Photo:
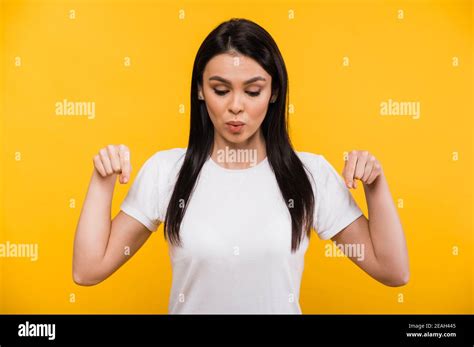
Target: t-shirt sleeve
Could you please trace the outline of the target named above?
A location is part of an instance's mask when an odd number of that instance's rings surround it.
[[[159,171],[157,157],[156,155],[149,158],[142,166],[134,180],[127,194],[120,207],[123,212],[139,221],[150,231],[156,231],[160,222],[160,204],[159,179]]]
[[[316,166],[318,169],[314,178],[316,182],[315,206],[313,226],[320,239],[325,240],[329,239],[338,233],[362,215],[363,213],[352,196],[351,192],[346,186],[342,177],[326,159],[323,155],[319,155],[319,162]]]

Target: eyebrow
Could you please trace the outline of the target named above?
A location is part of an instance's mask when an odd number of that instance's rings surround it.
[[[256,76],[244,82],[244,85],[250,84],[257,81],[266,81],[266,79],[261,76]],[[230,85],[232,84],[230,81],[223,78],[219,76],[213,76],[209,78],[209,81],[214,80],[222,82]]]

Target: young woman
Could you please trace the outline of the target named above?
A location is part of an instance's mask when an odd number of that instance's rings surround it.
[[[94,170],[76,231],[73,262],[73,279],[79,285],[94,285],[109,277],[138,250],[162,221],[172,263],[173,277],[169,306],[169,313],[300,313],[299,292],[304,263],[304,257],[312,230],[322,239],[332,239],[342,249],[360,249],[364,254],[347,254],[349,258],[370,276],[388,286],[400,286],[407,283],[409,276],[408,258],[404,234],[380,163],[367,151],[351,151],[345,163],[343,180],[323,155],[296,151],[292,147],[287,130],[288,76],[282,56],[270,34],[254,22],[234,18],[217,26],[206,38],[198,50],[192,71],[190,135],[187,147],[158,151],[146,161],[138,173],[116,217],[110,221],[111,202],[117,174],[121,183],[127,183],[131,174],[130,151],[126,146],[109,145],[94,156]],[[348,189],[357,187],[356,179],[363,182],[370,220],[364,216]]]

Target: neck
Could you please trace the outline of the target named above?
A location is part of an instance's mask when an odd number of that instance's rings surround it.
[[[215,132],[213,147],[211,156],[213,160],[224,168],[233,169],[245,169],[256,165],[266,158],[266,151],[265,140],[260,129],[244,142],[236,143],[228,141]]]

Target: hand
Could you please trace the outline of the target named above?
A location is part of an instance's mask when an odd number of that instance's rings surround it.
[[[131,172],[130,155],[130,151],[127,146],[123,145],[108,145],[108,146],[99,150],[99,154],[95,155],[93,159],[94,166],[97,171],[104,178],[111,175],[116,174],[120,174],[119,182],[122,184],[129,182]]]
[[[373,183],[383,172],[381,165],[375,157],[367,151],[362,151],[352,150],[349,154],[343,170],[343,176],[345,181],[348,188],[357,188],[357,183],[355,179],[361,180],[364,184],[369,185]]]

